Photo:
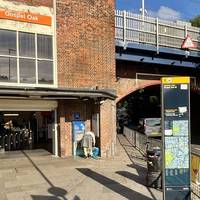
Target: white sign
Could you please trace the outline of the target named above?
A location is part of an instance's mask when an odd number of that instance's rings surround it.
[[[188,35],[187,35],[182,45],[182,48],[185,49],[191,48],[195,48],[195,46],[193,42],[191,37]]]

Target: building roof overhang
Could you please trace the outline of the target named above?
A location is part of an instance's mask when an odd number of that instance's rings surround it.
[[[1,86],[0,89],[0,98],[17,99],[52,99],[56,100],[61,99],[96,99],[94,100],[100,99],[98,100],[105,99],[109,99],[113,100],[117,98],[115,90],[106,89],[90,88],[47,88],[19,87]]]

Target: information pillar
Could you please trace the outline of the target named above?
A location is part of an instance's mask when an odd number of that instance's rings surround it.
[[[162,79],[162,114],[163,124],[162,122],[163,133],[162,137],[163,143],[163,188],[164,200],[191,200],[190,179],[190,77],[167,77]]]

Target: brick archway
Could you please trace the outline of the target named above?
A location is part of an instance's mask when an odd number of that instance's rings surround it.
[[[117,103],[126,96],[137,90],[145,88],[149,86],[158,85],[161,83],[160,80],[140,80],[124,78],[120,78],[117,83],[117,94],[118,98],[116,99],[116,103]]]

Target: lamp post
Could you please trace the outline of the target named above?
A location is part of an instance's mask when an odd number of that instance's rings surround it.
[[[144,0],[142,0],[142,4],[141,11],[143,22],[144,20],[145,13],[145,9],[144,6],[145,8],[144,4]]]

